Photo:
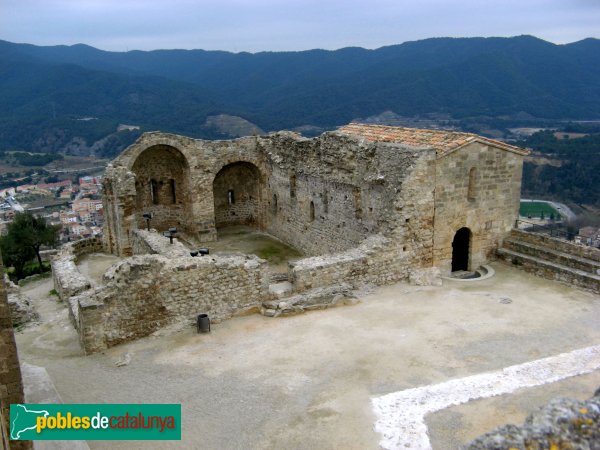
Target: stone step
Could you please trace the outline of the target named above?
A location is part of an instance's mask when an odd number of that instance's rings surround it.
[[[600,292],[600,276],[581,270],[566,266],[540,258],[504,248],[500,248],[496,252],[499,258],[504,261],[543,278],[559,281],[569,285],[591,290],[595,292]]]
[[[289,297],[281,297],[275,300],[264,301],[261,307],[261,314],[270,317],[275,317],[296,314],[311,310],[320,309],[324,309],[342,304],[347,305],[354,304],[358,301],[351,286],[345,283],[340,283],[342,284],[325,287],[314,288]]]
[[[596,275],[600,274],[600,262],[595,261],[581,256],[578,256],[549,248],[545,246],[534,244],[516,239],[510,238],[504,241],[503,248],[556,263],[565,266],[580,270]]]
[[[522,241],[531,244],[553,249],[573,256],[580,257],[593,261],[600,262],[600,249],[575,243],[570,241],[546,234],[535,233],[522,230],[512,229],[508,239]]]
[[[271,284],[272,283],[277,283],[287,281],[289,281],[289,276],[288,272],[271,272],[269,276]]]
[[[287,281],[282,281],[284,282],[274,283],[269,285],[269,292],[273,294],[278,298],[282,298],[288,296],[292,291],[293,287],[291,283]]]

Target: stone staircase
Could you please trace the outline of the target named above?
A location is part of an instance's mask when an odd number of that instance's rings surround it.
[[[600,293],[600,250],[575,244],[545,235],[531,233],[515,229],[511,231],[510,236],[505,239],[503,246],[497,250],[497,256],[502,260],[526,271],[547,279],[555,280],[589,290]]]

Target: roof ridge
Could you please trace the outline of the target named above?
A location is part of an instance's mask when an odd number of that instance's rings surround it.
[[[422,132],[426,132],[452,134],[456,135],[476,137],[481,137],[474,133],[469,132],[446,130],[408,127],[389,125],[377,124],[373,124],[358,122],[350,122],[350,123],[339,128],[344,128],[350,125],[356,125],[370,127],[378,127],[384,129],[393,129],[415,131]]]
[[[458,131],[412,128],[355,122],[352,122],[337,129],[337,131],[345,134],[356,135],[371,141],[388,142],[392,142],[415,147],[427,147],[435,149],[438,156],[443,156],[473,142],[479,142],[485,144],[494,146],[505,150],[524,155],[528,154],[527,150],[508,144],[504,142],[481,136],[473,133]]]

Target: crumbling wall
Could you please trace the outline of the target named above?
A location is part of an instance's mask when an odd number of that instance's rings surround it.
[[[63,246],[51,263],[54,288],[57,292],[61,300],[66,301],[71,297],[91,288],[91,281],[80,273],[76,264],[77,260],[83,253],[84,249],[88,248],[92,249],[96,247],[91,243],[89,248],[81,240],[76,243],[70,243]]]
[[[409,277],[409,254],[400,255],[390,250],[390,241],[382,236],[372,236],[357,248],[331,255],[317,256],[303,259],[290,263],[290,276],[295,292],[302,292],[306,290],[334,285],[341,283],[347,283],[354,288],[358,288],[365,284],[374,284],[378,285],[389,284]]]
[[[177,238],[173,238],[173,243],[171,244],[169,238],[161,234],[154,231],[138,230],[134,230],[131,232],[132,238],[132,247],[134,255],[153,254],[159,254],[168,257],[173,258],[185,256],[190,256],[190,252]]]
[[[268,284],[268,271],[265,262],[253,256],[193,257],[188,256],[172,259],[156,254],[131,257],[112,267],[105,275],[106,285],[94,291],[88,291],[76,297],[78,327],[83,346],[88,354],[131,340],[146,336],[167,325],[179,322],[187,326],[194,322],[199,313],[208,313],[211,319],[218,322],[245,311],[258,308],[262,300],[269,299]]]
[[[420,225],[422,212],[412,207],[428,196],[432,202],[433,178],[432,167],[427,167],[427,177],[420,177],[421,189],[403,190],[422,160],[431,161],[434,150],[417,150],[396,144],[371,142],[339,133],[326,133],[316,139],[306,139],[288,131],[265,136],[244,138],[230,141],[205,141],[158,133],[146,133],[111,164],[107,170],[105,179],[107,220],[107,246],[112,252],[125,256],[133,254],[131,246],[131,230],[143,228],[142,205],[148,203],[149,189],[147,185],[140,191],[140,180],[149,178],[144,157],[146,151],[167,146],[175,148],[184,156],[190,174],[187,230],[192,230],[200,241],[215,240],[218,226],[238,224],[253,225],[289,243],[310,255],[338,252],[355,247],[371,234],[388,234],[400,224],[395,206],[400,197],[406,205],[400,217],[413,221],[414,228]],[[174,217],[155,227],[178,226]],[[161,165],[153,165],[154,178],[160,178]],[[433,213],[426,207],[425,216]],[[409,194],[417,196],[409,200]],[[433,222],[430,216],[425,222]]]
[[[316,255],[345,251],[357,246],[369,236],[377,234],[389,235],[399,227],[404,227],[406,218],[413,221],[414,226],[419,226],[417,216],[422,212],[408,207],[402,212],[395,207],[401,198],[410,206],[431,194],[433,177],[421,179],[421,189],[409,192],[417,197],[408,200],[409,191],[401,192],[422,165],[421,161],[428,161],[434,153],[427,150],[416,151],[403,145],[372,142],[334,132],[324,134],[318,139],[294,140],[292,136],[277,135],[277,139],[259,142],[270,156],[269,197],[267,231],[299,248],[309,255]],[[425,208],[425,214],[432,214],[432,209]],[[427,238],[426,229],[423,236]]]
[[[10,429],[9,419],[10,417],[10,404],[24,403],[24,397],[21,373],[16,345],[14,337],[12,320],[7,298],[6,287],[4,281],[4,276],[0,282],[0,422],[0,447],[17,450],[31,449],[32,445],[31,441],[8,441],[7,435]],[[0,254],[0,272],[4,273],[4,269]]]

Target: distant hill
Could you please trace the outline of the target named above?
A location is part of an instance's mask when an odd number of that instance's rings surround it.
[[[335,51],[236,53],[196,50],[174,50],[107,52],[84,45],[43,47],[0,41],[0,147],[46,146],[46,150],[61,150],[62,142],[78,135],[91,142],[116,123],[140,124],[141,130],[158,129],[207,138],[221,138],[229,133],[220,127],[205,126],[208,117],[224,114],[239,117],[250,122],[247,129],[271,130],[304,127],[332,128],[358,117],[367,117],[388,111],[405,116],[432,113],[446,114],[454,118],[522,115],[550,119],[600,119],[600,40],[589,39],[566,45],[557,45],[529,36],[510,38],[435,38],[375,49],[346,48]],[[89,116],[98,118],[87,123],[88,130],[74,119]]]

